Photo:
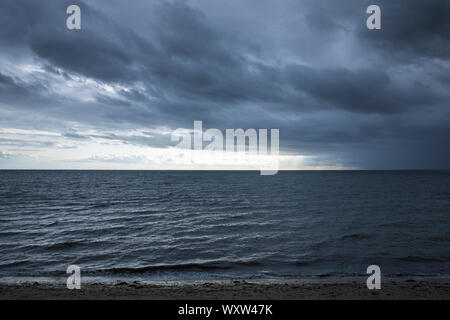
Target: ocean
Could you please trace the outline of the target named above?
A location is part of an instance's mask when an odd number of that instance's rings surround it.
[[[82,276],[93,281],[149,280],[268,279],[303,278],[307,279],[338,278],[364,276],[369,265],[379,265],[384,277],[449,277],[450,270],[450,171],[285,171],[273,176],[260,176],[259,172],[183,171],[22,171],[0,171],[0,281],[41,280],[53,281],[65,277],[68,265],[79,265]]]

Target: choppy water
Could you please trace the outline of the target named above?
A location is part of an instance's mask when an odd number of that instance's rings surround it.
[[[378,264],[385,275],[448,276],[450,271],[450,171],[348,172],[281,172],[275,176],[261,176],[256,172],[210,172],[24,171],[0,171],[0,278],[33,277],[56,277],[65,275],[66,267],[72,264],[80,266],[83,275],[108,279],[134,278],[147,279],[205,279],[330,276],[339,277],[365,274],[368,265]]]

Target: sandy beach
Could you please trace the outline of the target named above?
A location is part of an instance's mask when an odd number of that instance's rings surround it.
[[[4,300],[13,299],[67,299],[86,300],[123,299],[176,300],[240,300],[244,299],[261,300],[299,300],[322,299],[344,300],[348,299],[369,300],[404,299],[433,299],[446,300],[450,299],[450,282],[439,282],[410,280],[402,281],[392,281],[383,285],[381,290],[368,290],[363,282],[335,283],[306,283],[294,280],[284,281],[269,281],[242,280],[238,281],[209,281],[152,283],[148,282],[120,282],[113,284],[103,284],[95,283],[83,285],[80,290],[68,290],[65,285],[31,283],[15,284],[0,284],[0,299]]]

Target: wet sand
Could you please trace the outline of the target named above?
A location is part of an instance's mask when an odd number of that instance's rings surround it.
[[[81,300],[137,299],[162,300],[241,300],[245,299],[260,300],[282,300],[343,299],[374,300],[383,299],[429,299],[450,300],[450,282],[438,282],[409,280],[397,282],[393,281],[383,284],[381,290],[368,290],[364,283],[354,281],[345,283],[306,283],[294,280],[284,281],[269,281],[241,280],[239,281],[210,281],[160,282],[156,283],[148,282],[120,282],[112,284],[103,284],[95,283],[82,285],[81,290],[68,290],[65,285],[31,283],[13,284],[0,284],[0,299],[72,299]]]

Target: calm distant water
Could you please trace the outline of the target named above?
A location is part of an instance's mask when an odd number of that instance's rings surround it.
[[[41,171],[0,171],[0,279],[26,277],[64,277],[67,266],[74,264],[81,267],[82,275],[106,280],[131,278],[152,280],[183,279],[272,278],[325,276],[334,277],[364,275],[368,265],[379,264],[384,275],[399,276],[450,276],[450,171],[348,172],[282,172],[275,176],[261,176],[256,172],[193,172]]]

